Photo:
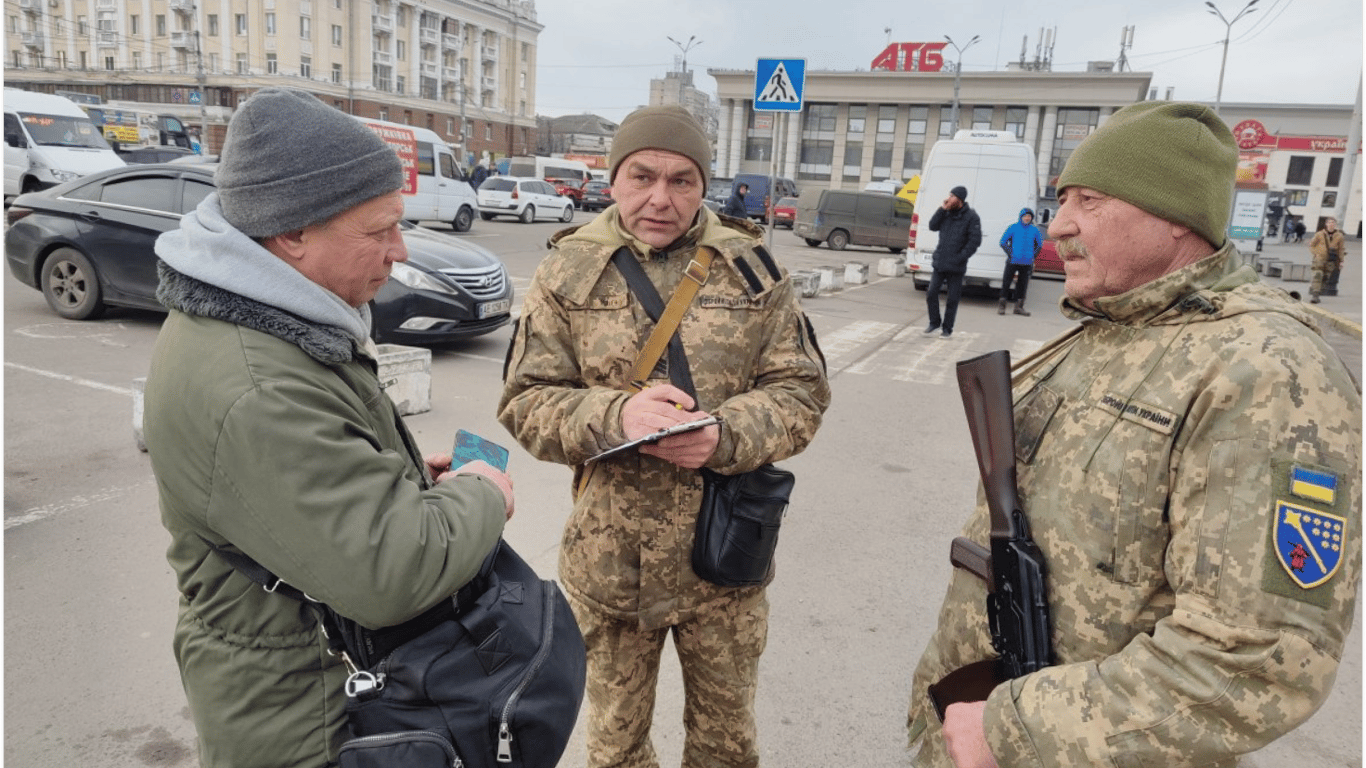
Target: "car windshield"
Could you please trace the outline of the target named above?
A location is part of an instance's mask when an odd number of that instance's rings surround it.
[[[491,178],[485,180],[481,186],[481,190],[498,191],[508,191],[515,188],[517,182],[504,178]]]
[[[784,197],[779,200],[776,205],[778,207],[795,207],[797,202],[796,198],[790,197]]]
[[[102,149],[109,149],[109,145],[88,118],[30,113],[21,113],[20,118],[35,142],[40,145]]]

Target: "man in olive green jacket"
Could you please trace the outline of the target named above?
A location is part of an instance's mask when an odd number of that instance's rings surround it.
[[[985,585],[966,571],[955,571],[933,636],[916,669],[909,715],[910,736],[920,743],[916,766],[1106,766],[1227,767],[1302,723],[1328,696],[1352,621],[1361,568],[1361,397],[1347,371],[1315,330],[1305,310],[1240,264],[1225,234],[1238,154],[1227,126],[1207,106],[1169,102],[1143,102],[1115,113],[1074,152],[1058,181],[1060,207],[1050,227],[1067,269],[1063,312],[1080,325],[1020,362],[1013,372],[1016,466],[1021,505],[1044,558],[1053,654],[1050,667],[998,684],[984,700],[949,704],[941,725],[926,690],[954,669],[995,656],[987,629]],[[990,520],[981,501],[963,534],[985,545]]]
[[[684,767],[753,766],[759,762],[753,714],[758,662],[765,645],[768,607],[764,587],[726,588],[699,579],[689,564],[703,484],[699,466],[734,475],[794,455],[810,444],[831,397],[822,359],[788,278],[758,243],[759,229],[746,221],[722,220],[702,205],[711,148],[697,121],[679,107],[650,107],[628,115],[613,143],[613,205],[586,225],[560,234],[533,279],[511,348],[498,418],[534,457],[576,467],[574,508],[561,541],[560,575],[588,644],[588,765],[651,768],[658,764],[649,737],[661,647],[671,633],[686,683]],[[637,395],[627,391],[629,372],[653,324],[610,258],[623,247],[667,301],[700,248],[714,249],[718,254],[679,328],[697,398],[670,384],[670,364],[661,361]],[[720,416],[724,425],[666,438],[657,444],[584,467],[585,460],[618,443],[706,414]]]
[[[378,380],[366,304],[406,253],[398,226],[403,214],[401,165],[394,151],[360,123],[301,91],[268,88],[250,97],[230,123],[215,193],[158,240],[160,299],[170,311],[157,341],[146,389],[145,432],[181,599],[173,647],[199,737],[199,764],[205,768],[332,766],[346,734],[343,685],[347,670],[331,656],[310,608],[249,581],[210,549],[210,544],[245,554],[302,591],[369,629],[401,624],[447,598],[473,576],[512,512],[510,480],[482,461],[453,469],[445,453],[423,458]]]

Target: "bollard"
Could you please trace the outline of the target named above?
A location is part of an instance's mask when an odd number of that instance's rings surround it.
[[[879,260],[877,271],[878,276],[895,277],[902,276],[905,272],[905,263],[903,259],[899,257],[884,257]]]
[[[401,415],[410,415],[427,412],[431,409],[431,349],[380,343],[377,347],[378,375],[381,386],[396,405]]]
[[[817,272],[809,270],[803,270],[791,273],[791,278],[795,289],[800,297],[809,298],[817,296],[819,292],[820,284],[820,277]]]
[[[820,290],[828,292],[842,290],[843,286],[843,271],[830,266],[820,266],[816,268],[819,275],[820,283]]]
[[[861,285],[867,282],[869,267],[867,263],[859,262],[846,262],[844,266],[844,283],[850,285]]]

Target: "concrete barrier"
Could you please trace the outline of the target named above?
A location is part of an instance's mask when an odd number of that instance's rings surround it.
[[[800,297],[806,298],[817,297],[820,287],[820,276],[816,271],[808,270],[801,270],[790,274],[795,289]]]
[[[906,273],[904,259],[897,257],[884,257],[879,260],[877,270],[878,276],[895,277],[899,277]]]
[[[820,290],[827,292],[839,291],[843,289],[843,279],[844,275],[843,271],[831,266],[820,266],[816,268],[819,275],[820,283]]]
[[[378,376],[381,386],[396,405],[401,415],[410,415],[427,412],[431,407],[431,350],[394,344],[378,344]]]
[[[844,283],[850,285],[859,285],[867,283],[869,271],[869,266],[866,262],[845,262],[844,269]]]

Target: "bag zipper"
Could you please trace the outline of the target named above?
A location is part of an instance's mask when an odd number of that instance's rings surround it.
[[[528,669],[510,696],[502,711],[499,728],[497,759],[498,763],[508,763],[512,762],[510,721],[520,698],[546,660],[551,650],[554,627],[554,600],[553,585],[543,582],[543,628],[541,644]]]
[[[452,768],[464,768],[464,764],[452,745],[444,738],[432,732],[423,730],[405,731],[372,735],[350,739],[341,746],[343,751],[353,748],[373,746],[382,746],[388,743],[406,741],[419,741],[435,743],[441,747],[451,761]]]

